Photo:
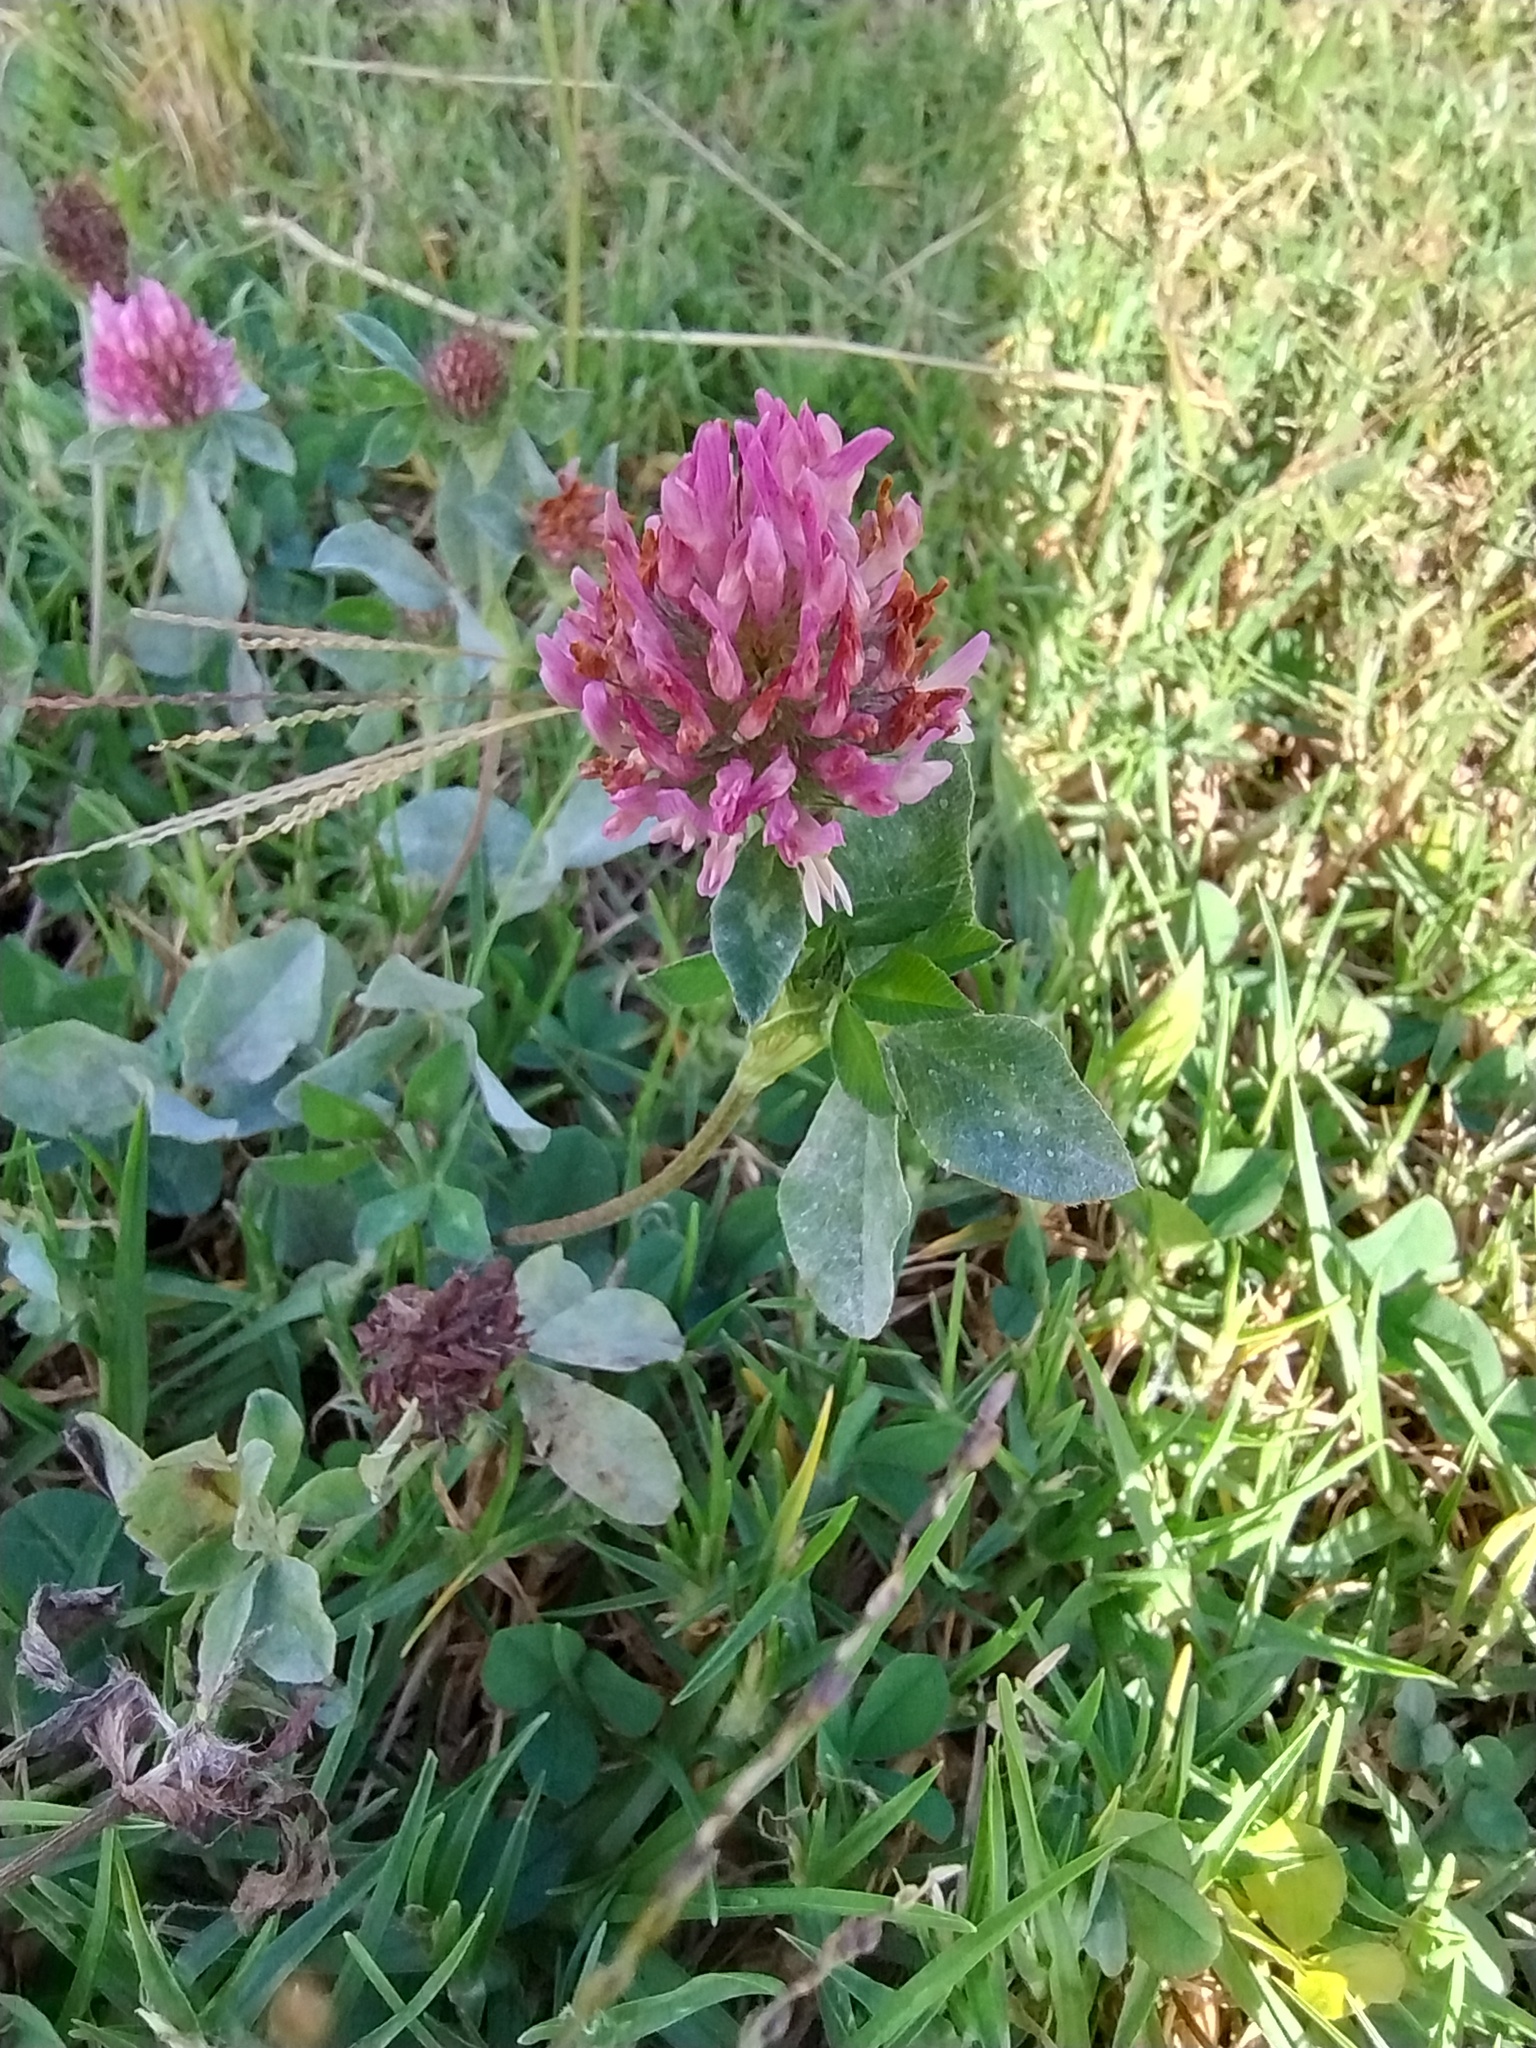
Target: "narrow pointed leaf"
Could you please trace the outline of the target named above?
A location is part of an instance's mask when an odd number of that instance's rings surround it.
[[[313,569],[355,573],[367,578],[394,603],[409,610],[433,612],[448,602],[451,589],[435,568],[403,538],[373,521],[357,521],[332,530],[317,546],[312,562]]]

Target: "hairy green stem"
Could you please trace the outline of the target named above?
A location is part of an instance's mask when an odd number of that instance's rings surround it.
[[[92,695],[99,694],[103,663],[105,612],[107,533],[107,490],[105,465],[99,460],[92,460],[90,468],[90,537],[88,645],[88,679]]]

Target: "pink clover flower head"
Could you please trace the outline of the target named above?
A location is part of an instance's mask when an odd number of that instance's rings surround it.
[[[216,335],[184,302],[155,279],[147,279],[119,300],[98,284],[91,293],[83,381],[91,424],[100,427],[162,428],[195,422],[236,406],[244,386],[233,343]]]
[[[758,392],[756,422],[710,421],[661,488],[660,509],[637,538],[612,493],[602,516],[603,579],[577,568],[574,605],[539,646],[543,682],[554,700],[579,712],[601,751],[588,765],[615,802],[609,833],[622,838],[650,819],[652,840],[705,848],[698,890],[718,894],[753,830],[799,875],[808,914],[819,924],[826,907],[850,909],[849,892],[832,859],[844,836],[834,812],[846,806],[880,818],[924,797],[950,774],[950,764],[925,758],[936,743],[970,737],[965,704],[989,643],[983,632],[929,671],[938,642],[927,634],[944,581],[921,593],[904,565],[922,530],[918,503],[882,482],[874,506],[855,524],[852,506],[866,467],[892,437],[874,428],[845,441],[835,420]]]

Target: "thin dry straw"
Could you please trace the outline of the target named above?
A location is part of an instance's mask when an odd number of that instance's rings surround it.
[[[16,864],[10,872],[20,874],[86,859],[108,851],[145,847],[220,824],[239,823],[257,813],[275,811],[281,815],[251,838],[266,837],[400,779],[433,762],[496,738],[507,731],[548,718],[567,715],[561,706],[549,705],[482,721],[400,744],[359,762],[341,763],[263,790],[243,793],[191,812]]]
[[[631,83],[606,79],[566,81],[567,89],[621,94],[634,104],[658,127],[697,156],[710,170],[743,192],[767,214],[855,288],[855,302],[882,293],[894,293],[933,257],[959,244],[1002,211],[1009,202],[1001,198],[930,242],[902,263],[871,280],[820,239],[717,149],[689,130],[652,97]],[[556,90],[560,83],[545,74],[462,71],[384,59],[353,59],[304,55],[292,60],[310,69],[455,87],[466,86],[510,90]]]
[[[384,60],[347,59],[319,56],[300,56],[292,60],[309,69],[388,78],[411,82],[517,90],[554,90],[560,83],[575,90],[617,93],[639,107],[659,127],[693,153],[714,172],[750,197],[759,207],[831,267],[849,278],[858,276],[853,267],[719,152],[688,129],[641,89],[627,82],[604,79],[557,81],[544,74],[453,71],[437,67]]]
[[[319,628],[293,627],[193,615],[136,606],[130,615],[135,619],[234,635],[250,651],[347,651],[408,653],[435,660],[484,660],[492,657],[475,654],[459,645],[340,632]]]
[[[350,702],[327,704],[277,716],[261,715],[249,723],[207,729],[156,742],[149,749],[151,755],[255,738],[268,739],[280,732],[361,717],[376,707],[374,701],[354,699]]]
[[[228,690],[167,691],[115,693],[94,697],[75,693],[30,695],[23,711],[68,714],[166,707],[172,709],[211,705],[228,706]],[[375,709],[413,710],[424,702],[422,692],[361,695],[356,691],[291,689],[267,691],[264,701],[334,706],[340,715],[358,716]],[[432,691],[429,701],[436,705],[459,703],[484,694],[489,685],[482,684],[473,690],[442,693]],[[254,725],[240,729],[248,735],[258,728]],[[262,727],[272,722],[264,718],[258,722]]]
[[[574,2048],[593,2037],[592,2021],[627,1992],[647,1952],[672,1930],[693,1893],[712,1875],[721,1845],[733,1825],[850,1695],[858,1671],[912,1591],[907,1582],[907,1563],[922,1534],[961,1508],[977,1474],[989,1464],[1003,1442],[1002,1418],[1018,1378],[1007,1372],[984,1391],[974,1417],[941,1478],[901,1531],[889,1568],[866,1601],[851,1629],[837,1642],[761,1752],[719,1787],[713,1806],[658,1881],[610,1960],[594,1968],[577,1987],[556,2048]]]
[[[804,1970],[789,1981],[781,1993],[747,2020],[738,2035],[736,2048],[772,2048],[785,2037],[792,2022],[796,2005],[821,1987],[837,1969],[873,1952],[882,1940],[885,1922],[880,1916],[864,1915],[845,1920],[824,1940]]]
[[[262,623],[194,615],[136,606],[131,615],[137,619],[233,635],[247,650],[308,652],[341,651],[421,654],[433,659],[485,659],[467,653],[462,647],[304,627],[286,627]],[[249,738],[257,731],[265,734],[360,716],[376,708],[415,708],[421,700],[406,696],[361,698],[354,694],[332,700],[333,693],[315,693],[298,712],[260,719],[253,724],[222,727],[155,743],[150,752],[162,752]],[[171,704],[215,701],[227,704],[227,693],[171,693],[135,700],[33,700],[74,710],[134,702]],[[481,690],[453,693],[453,702],[481,694]],[[434,695],[433,702],[449,701]]]
[[[226,620],[136,606],[131,614],[138,619],[230,634],[249,650],[312,652],[329,650],[421,654],[433,659],[486,658],[467,655],[462,647],[301,627],[283,627],[257,622]],[[301,711],[260,719],[252,724],[196,732],[156,743],[149,751],[157,753],[214,744],[323,723],[341,721],[380,708],[415,709],[421,700],[407,696],[331,698],[333,693],[317,693],[319,704],[312,697]],[[169,693],[137,700],[106,699],[109,704],[132,702],[156,703],[227,702],[226,693]],[[101,708],[97,700],[40,700],[72,709]],[[455,692],[451,701],[462,701],[482,691]],[[433,703],[450,701],[433,695]]]
[[[276,817],[242,834],[229,845],[229,853],[239,853],[267,839],[312,823],[399,780],[402,773],[401,765],[385,756],[376,756],[355,764],[355,773],[332,788],[321,789]],[[291,796],[297,784],[288,784],[285,793]]]
[[[702,348],[752,348],[842,355],[915,368],[934,368],[1006,383],[1019,390],[1118,400],[1159,396],[1161,386],[1112,382],[1069,371],[1032,371],[997,361],[910,350],[822,335],[763,334],[732,330],[615,328],[583,325],[582,339]],[[516,342],[551,338],[551,331],[530,322],[480,315],[331,247],[286,215],[245,215],[246,228],[277,234],[316,258],[451,321]],[[626,97],[844,276],[856,280],[860,274],[726,159],[681,124],[645,92],[620,80],[582,79],[580,89]],[[456,70],[387,60],[306,56],[294,60],[311,69],[453,86],[475,86],[513,90],[553,90],[558,83],[546,74]],[[996,209],[983,210],[878,282],[878,289],[892,287],[930,256],[982,225]],[[1186,394],[1187,402],[1203,410],[1226,411],[1224,402],[1194,389]]]
[[[813,233],[719,151],[689,130],[648,94],[629,82],[600,79],[566,82],[577,89],[621,94],[642,110],[656,125],[696,155],[707,167],[750,197],[759,207],[853,285],[866,284],[868,293],[894,291],[933,257],[957,245],[1002,211],[1008,201],[995,202],[935,239],[897,267],[868,282],[855,267]],[[518,90],[554,90],[558,82],[543,74],[455,71],[439,67],[386,60],[302,56],[293,60],[311,69],[434,84]]]
[[[1121,401],[1132,395],[1159,395],[1160,386],[1112,382],[1072,372],[1024,370],[1003,362],[964,358],[816,334],[778,334],[734,330],[621,328],[583,325],[582,339],[600,342],[628,342],[687,348],[747,349],[828,354],[878,361],[900,367],[927,368],[986,378],[1023,390]],[[450,322],[512,341],[554,340],[554,330],[526,322],[479,314],[329,246],[298,222],[280,214],[244,215],[241,223],[250,231],[269,233],[286,240],[315,259],[391,293]],[[1193,391],[1188,400],[1209,410],[1223,410],[1218,402]]]

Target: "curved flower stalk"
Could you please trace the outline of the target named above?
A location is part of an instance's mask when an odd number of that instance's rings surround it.
[[[556,701],[579,712],[601,751],[589,767],[616,802],[615,837],[651,819],[653,839],[704,847],[699,893],[717,896],[754,830],[799,876],[807,913],[818,924],[826,908],[850,909],[849,892],[831,857],[844,838],[835,812],[846,806],[880,818],[927,796],[951,771],[926,756],[938,741],[968,738],[968,688],[989,647],[983,632],[929,672],[938,641],[927,636],[944,583],[921,593],[904,563],[921,534],[921,511],[910,494],[896,501],[887,480],[857,526],[851,510],[867,464],[892,438],[873,428],[845,442],[837,422],[759,391],[757,422],[710,421],[661,489],[661,507],[638,539],[611,493],[603,519],[604,580],[578,567],[572,578],[577,603],[539,647],[544,684]]]
[[[90,296],[83,383],[92,426],[150,429],[189,425],[238,406],[245,387],[232,341],[219,337],[178,297],[155,279],[145,279],[127,296],[116,298],[99,282]]]

